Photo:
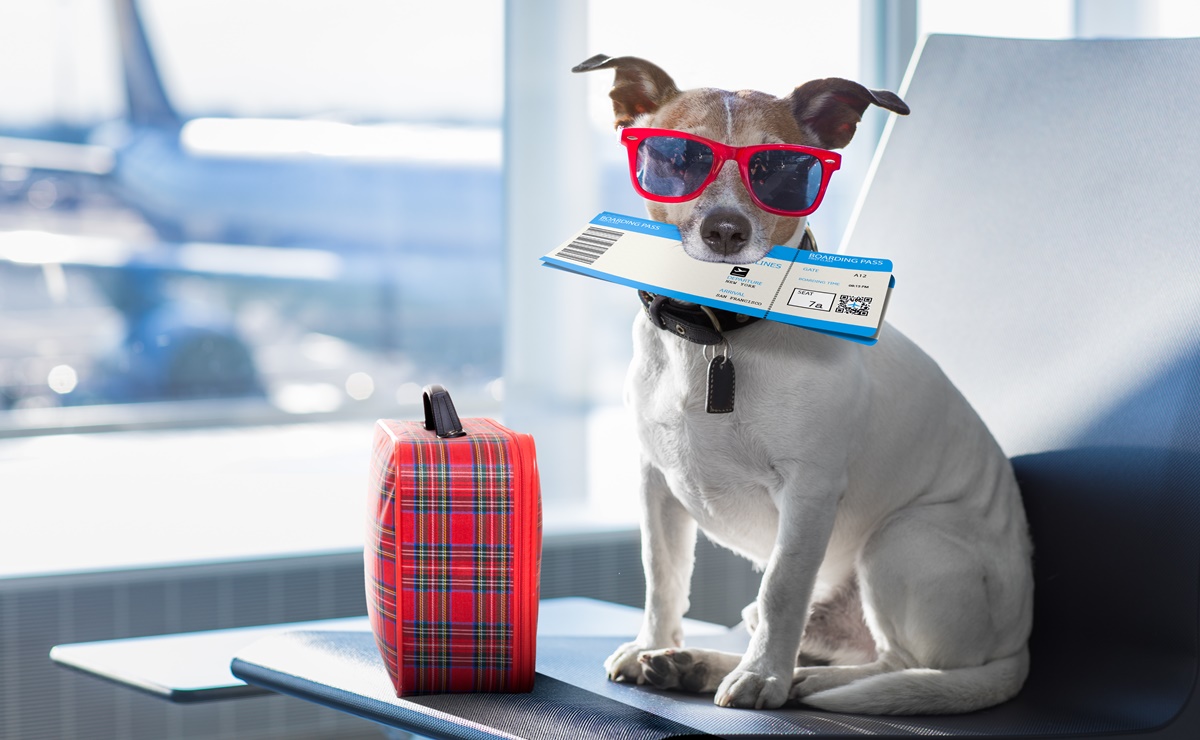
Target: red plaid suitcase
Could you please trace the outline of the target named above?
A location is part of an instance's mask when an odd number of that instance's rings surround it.
[[[369,621],[397,695],[461,692],[526,692],[533,688],[541,545],[540,491],[533,439],[486,418],[459,420],[448,393],[438,385],[424,390],[425,423],[378,420],[374,435],[365,565]]]

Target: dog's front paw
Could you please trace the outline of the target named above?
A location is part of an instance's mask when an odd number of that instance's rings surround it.
[[[603,662],[609,680],[617,682],[635,682],[640,685],[645,681],[642,665],[639,661],[639,657],[647,648],[636,640],[622,645]]]
[[[763,709],[773,709],[782,706],[788,698],[791,685],[790,676],[782,677],[770,676],[747,670],[735,670],[722,681],[716,692],[715,704],[724,707]]]
[[[713,692],[720,674],[712,670],[701,654],[685,649],[667,649],[643,652],[639,658],[643,668],[643,675],[648,683],[659,689],[677,689],[688,692],[699,693]]]

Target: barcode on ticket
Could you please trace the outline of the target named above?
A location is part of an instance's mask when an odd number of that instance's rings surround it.
[[[624,232],[617,231],[590,226],[570,243],[562,248],[556,256],[563,259],[567,259],[587,265],[591,265],[601,256],[622,236]]]

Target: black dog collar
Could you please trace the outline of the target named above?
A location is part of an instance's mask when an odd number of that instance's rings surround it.
[[[755,323],[759,318],[685,302],[639,290],[638,296],[649,319],[654,326],[694,343],[704,345],[704,355],[708,363],[706,390],[706,412],[711,413],[729,413],[733,412],[736,382],[734,365],[724,333]],[[815,241],[807,225],[798,249],[817,252]],[[708,359],[708,349],[713,346],[712,359]]]
[[[715,345],[724,342],[723,333],[743,327],[760,319],[726,310],[703,307],[697,304],[680,302],[665,296],[657,295],[638,290],[638,296],[651,323],[657,327],[675,334],[691,342],[704,345]]]

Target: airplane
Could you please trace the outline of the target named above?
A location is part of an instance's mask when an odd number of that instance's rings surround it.
[[[325,120],[182,117],[170,101],[136,0],[113,0],[125,96],[124,118],[50,138],[31,138],[31,132],[0,132],[0,168],[27,172],[26,183],[57,182],[61,207],[74,205],[63,193],[101,194],[134,211],[154,231],[155,239],[134,245],[84,239],[69,246],[16,231],[0,232],[0,265],[68,265],[91,272],[126,326],[121,342],[98,361],[92,378],[61,398],[62,403],[117,403],[203,397],[256,396],[266,392],[253,350],[228,313],[179,301],[166,287],[172,278],[202,276],[220,280],[241,297],[268,290],[284,294],[297,306],[320,301],[327,309],[308,314],[311,329],[448,374],[469,365],[478,377],[499,377],[503,306],[501,131],[493,121],[470,125],[402,122],[352,123]],[[40,253],[30,253],[28,243],[44,244]]]

